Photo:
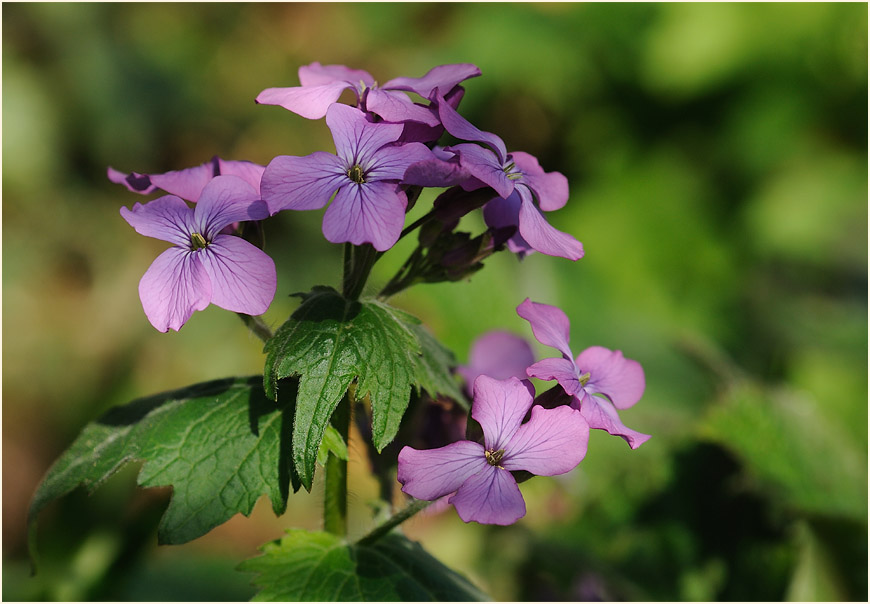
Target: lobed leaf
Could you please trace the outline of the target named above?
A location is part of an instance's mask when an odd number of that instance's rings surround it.
[[[165,544],[181,544],[201,536],[239,512],[248,515],[261,495],[268,495],[277,516],[285,511],[291,482],[295,492],[300,486],[287,460],[294,392],[288,388],[277,404],[264,395],[260,376],[218,380],[144,398],[111,410],[99,419],[87,425],[77,439],[50,469],[35,493],[28,514],[31,548],[34,552],[37,515],[48,503],[82,485],[91,492],[128,462],[144,461],[137,482],[144,487],[173,486],[171,500],[158,528],[158,541]]]
[[[254,601],[484,601],[489,599],[466,579],[431,556],[418,544],[395,532],[388,535],[371,545],[348,544],[338,536],[323,532],[309,532],[302,530],[290,530],[281,540],[262,546],[263,555],[243,562],[238,570],[256,573],[255,585],[261,588]]]
[[[464,400],[451,374],[452,355],[427,333],[416,318],[377,300],[348,301],[332,288],[318,287],[303,296],[303,303],[267,344],[264,385],[267,396],[276,397],[280,378],[298,377],[298,394],[293,429],[293,461],[300,480],[307,489],[311,488],[318,450],[331,415],[351,384],[355,382],[355,398],[370,400],[372,409],[373,441],[379,452],[395,438],[402,417],[408,405],[412,387]]]

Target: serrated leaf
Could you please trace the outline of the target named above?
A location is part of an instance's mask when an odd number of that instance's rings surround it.
[[[393,440],[408,404],[412,386],[437,394],[462,397],[450,373],[453,356],[428,334],[415,318],[377,300],[347,301],[333,288],[319,287],[304,296],[303,303],[267,344],[264,384],[267,395],[275,397],[279,379],[298,376],[298,394],[293,430],[293,462],[302,483],[307,489],[311,488],[317,455],[325,429],[334,410],[352,382],[356,381],[355,396],[358,400],[367,398],[371,401],[374,444],[379,451]]]
[[[137,482],[144,487],[173,486],[172,498],[158,528],[158,541],[167,544],[181,544],[201,536],[239,512],[249,515],[256,501],[264,494],[269,495],[276,516],[285,512],[290,483],[296,491],[300,486],[287,460],[293,403],[293,389],[286,388],[277,404],[265,397],[260,376],[213,381],[137,400],[127,405],[112,409],[98,420],[87,425],[77,439],[50,469],[34,495],[28,515],[33,545],[36,516],[48,503],[82,485],[91,492],[128,462],[144,461]]]
[[[265,545],[261,556],[243,562],[238,569],[258,574],[254,582],[260,589],[254,601],[484,601],[489,599],[466,579],[431,556],[418,544],[397,533],[391,533],[371,545],[349,544],[337,536],[327,533],[292,530],[279,541]]]

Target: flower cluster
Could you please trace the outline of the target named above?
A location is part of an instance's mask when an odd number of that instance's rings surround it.
[[[440,65],[418,78],[398,77],[379,85],[367,71],[314,63],[299,68],[299,86],[265,89],[256,98],[257,104],[277,105],[308,119],[324,118],[335,142],[335,154],[318,150],[306,156],[276,156],[265,166],[245,161],[229,161],[217,157],[197,167],[160,174],[123,173],[109,167],[108,179],[142,195],[160,192],[169,194],[121,213],[138,232],[171,242],[176,246],[156,260],[140,282],[140,297],[147,317],[158,330],[179,329],[193,313],[211,303],[247,315],[263,314],[275,293],[274,267],[264,253],[255,252],[238,237],[244,221],[260,221],[285,210],[315,210],[325,208],[322,232],[329,242],[372,246],[378,254],[391,248],[411,227],[405,228],[405,216],[424,187],[447,188],[421,223],[419,250],[412,264],[381,292],[387,296],[414,283],[462,279],[481,267],[483,258],[505,247],[521,256],[534,251],[575,260],[584,254],[579,240],[550,226],[542,214],[564,206],[568,198],[567,178],[557,172],[545,172],[531,155],[518,151],[509,154],[499,136],[479,130],[456,111],[465,91],[460,83],[481,73],[473,64]],[[488,230],[477,237],[455,231],[460,217],[481,207]],[[236,209],[217,216],[208,215],[214,203],[206,194],[216,195]],[[446,148],[435,144],[445,131],[461,142]],[[249,187],[208,185],[227,181],[226,176],[242,180]],[[348,106],[337,101],[345,90],[354,91],[355,103]],[[165,228],[145,228],[146,221],[163,224]],[[201,205],[205,208],[190,209],[187,203]]]

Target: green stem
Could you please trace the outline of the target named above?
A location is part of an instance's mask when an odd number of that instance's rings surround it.
[[[433,217],[436,209],[432,209],[427,213],[416,220],[410,225],[403,230],[400,235],[399,240],[400,240],[417,228],[421,226]]]
[[[423,257],[423,247],[418,245],[412,253],[396,273],[380,292],[377,297],[382,300],[384,300],[410,286],[417,277],[417,271],[420,261]]]
[[[237,313],[237,314],[249,329],[265,343],[272,338],[273,334],[269,327],[260,317],[252,316],[242,313]]]
[[[328,456],[325,468],[324,513],[324,531],[344,538],[347,534],[347,461],[341,459],[330,453]],[[351,416],[349,395],[346,394],[339,404],[330,421],[338,431],[347,443]]]
[[[364,288],[372,268],[381,255],[371,244],[364,244],[360,246],[355,246],[349,243],[345,243],[344,250],[344,272],[342,286],[342,292],[344,297],[349,300],[357,300]]]
[[[405,507],[366,535],[357,541],[357,545],[370,545],[387,534],[394,528],[420,511],[431,505],[434,501],[427,501],[411,499]]]

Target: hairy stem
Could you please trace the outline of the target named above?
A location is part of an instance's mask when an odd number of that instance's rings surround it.
[[[324,507],[324,530],[344,538],[347,533],[347,460],[342,460],[330,453],[328,456],[325,468]],[[334,412],[331,421],[346,443],[348,438],[351,415],[349,399],[347,393]]]
[[[243,313],[237,313],[237,314],[249,329],[265,343],[272,338],[273,334],[269,327],[260,317],[248,315]]]
[[[342,286],[342,295],[349,300],[357,300],[362,292],[368,279],[372,267],[382,254],[369,244],[364,244],[360,246],[355,246],[349,243],[344,244],[344,270]]]
[[[359,540],[357,541],[357,545],[370,545],[387,534],[394,528],[434,502],[428,501],[411,499],[405,507]]]

